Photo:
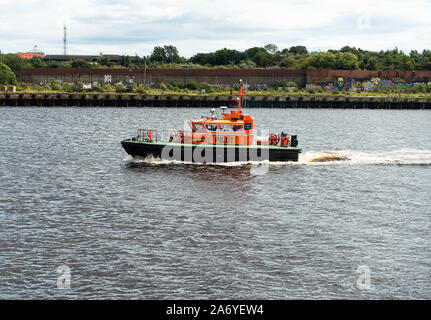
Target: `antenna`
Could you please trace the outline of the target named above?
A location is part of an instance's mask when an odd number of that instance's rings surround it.
[[[67,28],[65,24],[64,26],[64,32],[63,47],[63,55],[66,56],[67,54]]]
[[[238,106],[238,112],[241,113],[241,109],[242,105],[241,106],[242,100],[242,79],[240,79],[239,82],[239,91]]]
[[[247,103],[247,89],[248,91],[247,79],[246,81],[244,93],[245,96],[244,101],[244,108],[246,107]]]

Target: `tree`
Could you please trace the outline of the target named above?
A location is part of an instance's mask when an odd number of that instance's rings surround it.
[[[316,52],[311,55],[307,58],[305,67],[309,68],[310,67],[318,69],[333,69],[336,58],[335,54],[328,52]]]
[[[150,59],[151,61],[164,62],[166,61],[166,55],[165,50],[163,47],[157,46],[156,47],[155,46],[151,55],[150,54]]]
[[[26,61],[17,55],[15,54],[5,54],[7,55],[3,55],[2,59],[3,63],[9,66],[12,70],[13,71],[17,71],[19,70],[25,65]]]
[[[166,46],[165,44],[164,49],[164,55],[166,59],[167,62],[173,63],[177,63],[180,61],[180,57],[177,48],[174,46],[170,45]]]
[[[297,45],[299,46],[291,46],[288,51],[288,52],[293,54],[296,55],[307,55],[308,53],[308,51],[306,47],[301,45]]]
[[[278,47],[274,44],[267,44],[264,48],[268,53],[273,54],[274,54],[278,51]]]
[[[100,64],[105,66],[109,68],[110,67],[112,67],[113,63],[114,62],[111,62],[108,56],[103,56],[103,57],[100,62]]]
[[[152,54],[150,56],[150,60],[154,62],[169,63],[176,63],[180,62],[181,59],[179,55],[178,51],[176,47],[171,45],[166,45],[163,47],[158,46],[154,47]]]
[[[264,48],[258,47],[253,47],[248,49],[244,52],[248,58],[252,60],[256,65],[260,67],[264,67],[268,66],[271,62],[272,57],[270,53]]]
[[[376,70],[380,69],[379,65],[378,64],[378,58],[375,56],[368,54],[366,54],[366,55],[361,63],[361,69],[366,70]]]
[[[254,62],[260,67],[265,67],[269,65],[271,61],[271,56],[266,50],[262,49],[256,53],[253,59]]]
[[[353,48],[352,48],[349,46],[345,46],[341,48],[340,51],[343,52],[352,52]]]
[[[280,63],[280,67],[284,68],[293,69],[294,69],[296,62],[297,64],[297,59],[296,59],[292,57],[290,57],[283,59],[284,60]]]
[[[422,59],[422,66],[423,70],[431,70],[431,51],[429,50],[423,50]]]
[[[209,63],[208,60],[209,55],[211,55],[212,54],[198,53],[197,53],[189,59],[189,62],[202,65],[205,65]]]
[[[47,66],[47,65],[41,58],[37,56],[33,56],[30,60],[30,63],[32,67],[37,68],[43,68]]]
[[[128,56],[121,56],[121,65],[127,67],[131,66],[130,65],[130,57]]]
[[[278,52],[274,54],[271,59],[271,65],[278,65],[284,60],[285,56],[286,55],[284,55],[279,52]]]
[[[77,60],[72,61],[72,68],[87,68],[91,67],[91,64],[87,61],[81,59],[77,59]]]
[[[354,70],[359,69],[359,62],[357,56],[352,53],[348,52],[338,52],[335,55],[334,69],[349,70]]]
[[[225,48],[224,49],[218,50],[212,55],[208,58],[210,64],[214,66],[216,65],[220,65],[237,64],[244,60],[246,60],[247,57],[245,53]]]
[[[258,47],[254,47],[250,48],[246,50],[245,51],[245,55],[246,53],[247,57],[253,60],[254,58],[257,53],[258,52],[262,50],[264,48]]]
[[[405,62],[404,67],[405,70],[414,70],[414,65],[411,59],[407,59],[409,60]]]
[[[57,61],[49,61],[47,64],[48,68],[59,68],[61,67],[61,63]]]
[[[12,71],[10,67],[3,63],[0,63],[0,84],[11,85],[16,85],[17,83],[15,74]]]

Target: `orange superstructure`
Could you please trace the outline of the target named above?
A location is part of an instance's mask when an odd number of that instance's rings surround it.
[[[242,83],[240,80],[239,87],[239,93],[237,109],[226,113],[226,107],[222,108],[222,113],[220,117],[215,116],[215,110],[212,108],[212,116],[208,116],[198,120],[188,121],[191,131],[186,131],[178,130],[172,140],[178,142],[196,144],[214,144],[237,145],[251,145],[253,142],[253,119],[251,116],[241,113],[242,105],[241,104],[243,95],[246,93],[242,91]]]

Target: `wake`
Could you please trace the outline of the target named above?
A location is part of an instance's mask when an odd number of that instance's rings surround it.
[[[332,150],[313,152],[315,151],[305,152],[300,158],[298,162],[299,163],[307,165],[360,165],[383,164],[392,164],[427,165],[431,165],[431,150],[409,149],[401,149],[399,150],[380,152],[369,152],[353,150]]]
[[[336,150],[314,151],[308,151],[299,155],[298,162],[278,162],[264,161],[258,162],[254,161],[242,162],[218,163],[210,163],[206,164],[180,161],[174,160],[165,160],[158,158],[151,157],[143,158],[134,158],[130,156],[123,160],[127,163],[139,164],[140,163],[151,165],[188,165],[211,166],[222,166],[226,167],[266,165],[275,166],[293,165],[300,166],[317,166],[340,165],[422,165],[431,165],[431,150],[417,149],[402,149],[398,150],[382,152],[368,152],[356,150]]]

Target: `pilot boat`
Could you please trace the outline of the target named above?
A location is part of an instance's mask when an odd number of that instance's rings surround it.
[[[163,130],[160,135],[155,129],[138,129],[135,137],[121,141],[122,146],[129,155],[143,158],[152,157],[164,160],[205,163],[264,161],[297,161],[301,150],[298,146],[297,135],[289,135],[285,132],[273,133],[265,131],[263,136],[258,136],[254,131],[253,118],[249,115],[243,113],[242,100],[247,91],[243,89],[241,79],[239,85],[239,95],[237,99],[238,105],[230,110],[224,106],[220,107],[222,115],[217,115],[216,110],[212,108],[209,116],[205,116],[200,119],[185,121],[184,130]]]

